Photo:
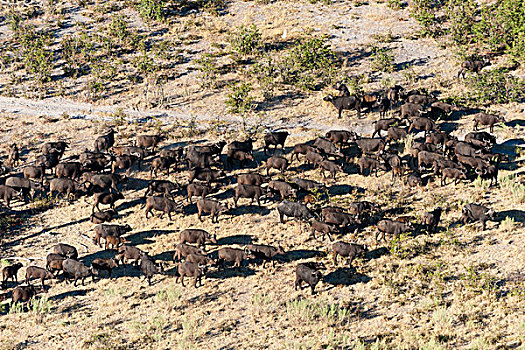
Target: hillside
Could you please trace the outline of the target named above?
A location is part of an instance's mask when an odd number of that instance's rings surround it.
[[[166,274],[154,275],[152,287],[132,265],[116,267],[111,280],[105,275],[76,286],[59,278],[51,280],[28,309],[9,303],[14,283],[9,281],[0,310],[0,349],[516,349],[525,347],[525,223],[523,56],[517,39],[500,48],[486,30],[487,41],[479,41],[479,30],[459,36],[458,17],[451,17],[450,7],[423,7],[429,1],[368,1],[58,1],[3,5],[1,19],[0,125],[4,165],[10,144],[17,143],[22,162],[3,177],[20,174],[25,166],[34,164],[45,142],[63,140],[70,142],[62,160],[73,160],[111,127],[115,130],[116,145],[133,145],[138,135],[164,133],[159,150],[255,137],[253,161],[244,169],[226,169],[228,180],[209,196],[231,207],[215,224],[208,215],[199,221],[195,204],[188,203],[182,190],[174,198],[183,205],[183,213],[146,219],[143,207],[154,153],[147,156],[140,171],[135,165],[120,188],[125,198],[116,202],[117,218],[110,223],[131,225],[127,244],[140,248],[163,266]],[[348,129],[363,137],[371,137],[380,112],[363,108],[361,119],[346,109],[339,120],[335,108],[322,98],[340,93],[333,86],[342,80],[357,95],[401,85],[408,91],[419,89],[462,109],[434,121],[443,131],[461,140],[474,129],[473,114],[484,111],[505,117],[493,127],[497,145],[491,150],[506,155],[500,165],[497,186],[470,173],[470,180],[441,186],[441,177],[428,169],[422,173],[424,187],[407,185],[408,166],[403,178],[393,180],[391,171],[379,171],[379,176],[359,174],[355,142],[342,150],[346,157],[337,161],[344,167],[334,180],[324,178],[321,171],[291,157],[293,145],[324,136],[328,130]],[[363,223],[333,238],[366,245],[369,251],[348,264],[343,257],[334,265],[330,239],[312,238],[309,224],[290,219],[281,224],[277,210],[278,196],[258,207],[241,198],[237,209],[233,205],[235,175],[249,171],[265,173],[264,134],[280,129],[290,131],[283,153],[292,164],[282,175],[273,170],[271,179],[291,181],[296,176],[325,183],[328,191],[317,194],[312,210],[331,205],[347,208],[352,201],[371,201],[381,209],[362,216]],[[115,257],[116,250],[104,250],[93,243],[92,194],[71,201],[36,190],[34,202],[12,201],[10,210],[3,205],[0,214],[0,260],[3,266],[19,261],[24,264],[17,277],[23,285],[26,265],[44,266],[50,246],[65,242],[78,248],[81,261],[89,266],[94,259]],[[263,268],[259,261],[223,271],[210,265],[200,287],[195,288],[190,278],[184,288],[176,280],[177,263],[172,260],[180,231],[191,227],[204,229],[217,236],[218,243],[206,246],[212,258],[220,247],[242,248],[251,243],[283,246],[285,253]],[[417,228],[424,214],[438,207],[444,208],[438,230],[431,234],[418,229],[377,242],[378,221],[408,215]],[[294,290],[296,264],[307,262],[324,263],[323,277],[312,296],[309,288]],[[462,209],[468,203],[483,204],[496,212],[483,231],[480,222],[461,223]],[[457,78],[463,60],[480,56],[492,62],[479,73]],[[186,164],[156,177],[186,186],[190,173]],[[422,131],[388,146],[406,157],[415,141],[425,139]],[[477,29],[486,16],[467,7],[461,10]],[[433,15],[434,22],[423,22],[422,12]],[[399,105],[386,113],[386,117],[397,117]],[[456,10],[459,2],[442,2]]]

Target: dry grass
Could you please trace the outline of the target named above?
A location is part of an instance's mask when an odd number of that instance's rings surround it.
[[[27,311],[17,308],[0,318],[0,349],[28,348],[41,349],[217,349],[221,348],[280,349],[449,349],[454,348],[477,349],[522,347],[525,340],[523,256],[525,247],[522,153],[500,176],[501,186],[491,188],[482,180],[443,187],[434,181],[423,189],[408,188],[399,181],[391,183],[391,174],[366,177],[353,173],[338,176],[337,184],[365,191],[338,192],[329,198],[332,204],[340,205],[362,199],[379,203],[390,218],[400,214],[418,217],[437,206],[445,208],[439,232],[433,235],[406,235],[376,246],[374,225],[337,238],[366,244],[373,249],[385,248],[389,252],[371,260],[358,258],[348,270],[342,261],[333,267],[331,255],[303,258],[308,251],[330,252],[330,243],[309,239],[309,228],[296,222],[280,223],[272,202],[262,214],[245,206],[221,217],[219,224],[199,223],[196,214],[176,215],[173,222],[156,217],[145,220],[139,203],[145,189],[133,190],[150,178],[148,171],[135,171],[126,187],[116,223],[132,225],[131,242],[174,268],[171,257],[181,229],[200,226],[223,239],[234,236],[274,245],[279,240],[293,259],[264,269],[259,265],[246,266],[241,274],[211,270],[202,288],[183,287],[170,276],[155,276],[152,288],[130,267],[116,269],[114,281],[104,278],[76,288],[56,279],[44,297]],[[462,91],[462,85],[452,78],[457,72],[451,54],[429,39],[408,40],[415,27],[406,10],[392,11],[382,2],[350,7],[346,1],[328,6],[285,0],[265,5],[256,2],[232,1],[225,16],[192,13],[164,23],[145,24],[131,9],[115,10],[126,17],[131,31],[143,33],[154,46],[167,41],[172,57],[156,59],[159,74],[169,77],[163,84],[152,80],[135,82],[132,77],[136,72],[127,65],[115,75],[102,95],[94,96],[86,88],[94,76],[90,73],[77,79],[69,77],[35,86],[25,73],[14,83],[2,84],[0,94],[31,98],[63,96],[66,100],[49,100],[51,109],[22,100],[1,100],[0,128],[4,139],[22,146],[24,161],[32,162],[44,141],[65,139],[71,142],[66,158],[92,146],[93,137],[110,126],[117,128],[119,143],[130,144],[137,134],[168,130],[172,138],[162,146],[199,140],[242,139],[245,135],[234,116],[227,115],[225,102],[230,81],[249,78],[242,66],[227,67],[235,63],[227,53],[227,39],[236,25],[256,23],[266,43],[277,43],[299,37],[309,28],[331,35],[335,51],[357,57],[378,41],[391,41],[396,64],[429,57],[424,63],[371,79],[364,84],[365,91],[379,88],[383,79],[413,87],[441,88],[445,96]],[[72,204],[41,200],[27,207],[16,203],[14,210],[41,209],[20,217],[1,218],[2,265],[5,257],[35,258],[33,263],[42,267],[49,247],[59,242],[74,244],[87,262],[104,254],[90,240],[92,226],[88,220],[93,198],[82,197]],[[297,93],[295,89],[278,87],[275,101],[266,102],[250,123],[286,128],[292,133],[287,146],[324,134],[326,129],[350,128],[362,134],[371,134],[371,122],[379,117],[375,112],[357,122],[350,112],[341,120],[334,120],[335,111],[320,99],[330,90]],[[29,18],[26,23],[56,29],[57,39],[78,27],[57,27],[58,19],[66,23],[85,21],[90,35],[112,23],[106,10],[121,1],[96,1],[77,8],[76,2],[60,1],[55,12],[47,8],[46,17]],[[317,260],[327,265],[326,279],[317,286],[318,295],[294,290],[294,267],[299,261]],[[462,205],[475,201],[503,213],[482,232],[480,224],[458,225]],[[216,65],[224,69],[214,89],[202,90],[200,73],[193,70],[194,61],[205,53],[217,53]],[[342,75],[360,74],[370,69],[370,58],[347,61]],[[495,128],[499,141],[523,137],[523,126]],[[506,120],[520,119],[523,104],[492,107],[507,112]],[[472,120],[467,117],[457,121],[459,137],[472,129]],[[10,66],[1,72],[0,81],[11,82],[16,71]],[[186,184],[187,170],[163,178]],[[320,171],[305,169],[301,175],[322,182]],[[118,59],[129,63],[138,51],[124,52]],[[5,27],[7,43],[12,39],[12,31]],[[138,122],[138,118],[157,116],[148,122]],[[255,147],[263,146],[260,138]]]

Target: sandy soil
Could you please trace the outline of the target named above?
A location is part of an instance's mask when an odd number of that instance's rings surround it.
[[[329,198],[320,203],[343,205],[355,200],[368,200],[380,204],[386,216],[412,215],[418,219],[426,211],[441,205],[445,210],[438,234],[417,234],[377,245],[375,224],[336,238],[368,245],[371,252],[348,267],[343,259],[334,267],[328,239],[310,239],[308,226],[292,221],[281,225],[275,208],[277,201],[265,203],[261,212],[244,199],[215,225],[206,216],[201,224],[197,218],[195,205],[185,205],[186,214],[175,215],[173,221],[156,217],[146,220],[141,204],[149,176],[149,157],[142,172],[134,169],[128,182],[121,187],[126,198],[116,204],[120,216],[113,223],[128,224],[134,229],[126,238],[166,265],[169,274],[155,276],[151,288],[133,266],[119,267],[114,273],[115,279],[104,278],[75,287],[61,280],[53,280],[44,295],[49,309],[0,314],[0,349],[364,349],[515,349],[525,345],[525,227],[525,203],[522,192],[512,192],[513,184],[524,182],[523,152],[502,166],[499,188],[480,182],[439,186],[439,180],[423,188],[411,188],[381,172],[379,177],[358,175],[354,164],[349,164],[335,183],[325,180],[331,186]],[[161,144],[161,148],[202,140],[243,140],[239,118],[225,113],[226,90],[203,91],[198,85],[199,73],[189,70],[193,60],[211,47],[218,29],[256,22],[267,39],[298,35],[308,27],[331,36],[335,50],[351,53],[347,74],[369,71],[370,60],[359,57],[358,49],[376,42],[376,35],[391,32],[400,38],[391,43],[398,63],[412,62],[415,76],[425,76],[410,86],[434,89],[442,80],[451,81],[458,67],[451,53],[429,39],[408,40],[416,27],[407,10],[392,11],[383,2],[351,7],[346,1],[327,6],[302,2],[277,2],[263,6],[255,2],[233,1],[225,16],[195,15],[184,17],[165,36],[192,34],[194,29],[183,30],[190,20],[200,23],[201,41],[184,46],[186,61],[175,68],[181,74],[165,86],[168,103],[155,109],[143,104],[143,85],[128,86],[126,91],[93,102],[81,92],[63,97],[34,98],[33,92],[21,83],[15,96],[0,96],[0,127],[4,150],[11,141],[21,145],[23,162],[31,163],[38,154],[39,146],[49,140],[69,140],[72,146],[63,157],[68,158],[91,146],[95,137],[112,125],[117,131],[118,144],[131,144],[137,134],[154,133],[159,126],[173,137]],[[28,205],[15,202],[9,225],[2,235],[0,260],[21,257],[40,267],[50,247],[60,241],[78,247],[82,261],[88,264],[95,258],[113,256],[115,251],[104,251],[92,243],[93,225],[88,221],[94,198],[82,197],[70,203],[60,198],[44,211],[37,208],[48,204],[44,200]],[[180,230],[191,227],[203,228],[217,235],[221,246],[241,247],[247,243],[281,244],[287,253],[274,267],[257,264],[243,267],[240,272],[211,268],[199,289],[174,283],[172,255]],[[351,112],[338,121],[334,110],[321,99],[327,91],[305,93],[301,99],[283,97],[278,106],[248,120],[248,124],[272,129],[285,128],[291,132],[287,147],[324,134],[326,130],[344,128],[371,135],[373,121],[380,117],[375,112],[358,121]],[[306,261],[323,262],[327,268],[314,296],[308,290],[294,291],[294,265]],[[497,211],[497,222],[489,222],[484,232],[479,223],[458,225],[462,205],[469,202],[483,203]],[[513,146],[523,144],[524,127],[517,122],[513,126],[495,127],[499,143],[514,140]],[[295,177],[295,170],[306,178],[324,181],[320,172],[294,162],[283,178]],[[523,103],[490,107],[505,114],[507,121],[523,120]],[[472,118],[465,116],[458,120],[455,135],[461,136],[472,130]],[[67,21],[91,21],[90,11],[71,11],[66,14]],[[161,177],[186,185],[189,171],[185,170]],[[231,204],[231,184],[212,197]],[[254,153],[258,161],[265,159],[260,136]],[[375,75],[366,89],[379,88],[383,75]],[[401,70],[388,76],[395,81],[406,82]],[[130,12],[131,24],[137,28],[145,24]],[[7,72],[0,76],[3,88],[9,83]],[[445,94],[462,87],[454,81]],[[218,114],[224,124],[217,128],[214,123]],[[71,27],[59,30],[59,35],[73,31]],[[230,175],[246,171],[235,169]],[[6,25],[0,28],[9,35]],[[23,279],[24,267],[18,276]]]

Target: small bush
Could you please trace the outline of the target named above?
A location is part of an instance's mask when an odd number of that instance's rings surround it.
[[[273,58],[269,55],[266,56],[253,65],[252,71],[250,72],[252,76],[256,78],[265,99],[269,99],[273,97],[274,93],[275,85],[275,75],[277,72],[277,67]]]
[[[350,310],[338,304],[332,304],[322,301],[316,302],[305,299],[296,299],[286,302],[286,313],[300,318],[302,322],[304,322],[308,324],[322,320],[331,325],[344,325],[348,323],[352,314]]]
[[[394,56],[391,54],[392,50],[388,48],[384,48],[374,47],[372,50],[373,54],[372,55],[372,61],[371,66],[374,71],[390,72],[394,72]]]
[[[471,99],[480,103],[484,104],[505,103],[517,101],[524,97],[525,81],[510,74],[504,69],[494,69],[481,72],[480,74],[470,76],[467,80],[467,84],[470,88],[472,90]]]
[[[508,216],[503,220],[501,222],[499,228],[505,231],[512,231],[515,229],[516,225],[516,223],[513,217]]]
[[[253,24],[250,26],[246,26],[242,25],[238,27],[236,33],[230,37],[230,42],[232,50],[234,53],[240,56],[245,56],[253,54],[257,52],[262,46],[262,39],[261,34],[256,26]]]
[[[438,0],[414,0],[412,3],[411,13],[414,18],[422,27],[421,34],[429,36],[437,36],[441,31],[437,15],[438,10],[441,5],[442,1]]]
[[[166,2],[166,0],[137,0],[136,7],[139,13],[144,20],[149,21],[161,21],[164,17],[163,9]]]
[[[226,103],[229,107],[229,112],[234,114],[245,115],[249,112],[253,110],[255,106],[254,102],[254,98],[250,96],[252,89],[251,85],[246,83],[241,83],[232,86],[228,94]]]
[[[308,35],[298,40],[296,45],[279,65],[278,69],[283,83],[289,85],[295,85],[305,90],[315,90],[334,82],[336,78],[337,68],[339,68],[335,53],[330,47],[326,36],[317,37],[312,35]]]
[[[197,67],[196,68],[202,73],[201,78],[201,87],[206,88],[215,88],[217,85],[217,78],[219,70],[212,56],[208,54],[201,58],[196,60]]]
[[[28,72],[35,74],[39,82],[46,82],[50,80],[51,75],[51,71],[53,67],[53,55],[48,47],[52,44],[51,36],[44,32],[39,32],[31,28],[24,28],[20,27],[17,34],[20,44],[18,52],[21,57],[25,67]]]
[[[127,28],[127,26],[128,26],[126,21],[122,15],[112,16],[112,21],[109,25],[108,28],[108,32],[111,37],[118,39],[118,40],[121,45],[124,41],[129,35],[130,34]]]
[[[472,40],[471,36],[477,7],[476,3],[472,0],[449,0],[447,6],[447,12],[449,16],[450,25],[449,23],[448,33],[455,44],[459,45],[468,44]]]
[[[213,15],[217,16],[221,14],[226,8],[227,4],[227,0],[201,0],[201,5],[205,10]]]

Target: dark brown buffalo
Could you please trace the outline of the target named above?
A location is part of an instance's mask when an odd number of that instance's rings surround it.
[[[229,150],[227,154],[226,163],[229,168],[233,168],[233,161],[235,160],[239,162],[239,168],[243,168],[246,162],[249,161],[254,162],[255,160],[253,156],[250,152],[247,152],[239,150]]]
[[[25,273],[25,278],[26,284],[30,284],[29,280],[34,278],[35,279],[40,279],[43,288],[45,287],[44,283],[45,279],[50,279],[54,278],[54,275],[49,271],[43,268],[35,266],[28,266]]]
[[[164,272],[161,266],[157,265],[153,259],[146,254],[144,254],[141,259],[140,266],[141,270],[145,277],[148,282],[148,285],[152,286],[152,277],[156,274],[163,274]]]
[[[323,100],[331,103],[338,111],[338,117],[340,120],[343,110],[349,110],[356,109],[358,118],[360,117],[361,109],[361,102],[359,98],[355,96],[335,96],[329,95],[325,97],[324,96]]]
[[[317,148],[309,144],[305,143],[300,143],[302,144],[296,144],[293,149],[292,152],[291,160],[293,160],[293,157],[295,154],[297,161],[299,161],[299,154],[305,155],[309,152],[313,152],[318,153],[319,151]]]
[[[305,282],[311,287],[311,294],[314,295],[315,293],[315,287],[322,277],[322,273],[310,267],[305,264],[299,264],[296,266],[296,270],[295,291],[299,287],[302,291],[302,283]]]
[[[37,294],[36,290],[34,286],[28,285],[30,286],[18,286],[14,289],[12,293],[12,297],[13,303],[24,302],[26,302],[30,300]]]
[[[115,258],[107,259],[109,258],[97,258],[92,261],[91,265],[93,273],[99,275],[101,270],[102,271],[107,271],[110,279],[112,278],[112,270],[120,265],[117,259]]]
[[[176,277],[176,284],[180,276],[182,286],[185,287],[184,282],[184,277],[194,277],[194,287],[197,288],[197,282],[202,286],[202,277],[204,274],[203,268],[199,267],[198,263],[187,261],[178,264],[177,268],[179,276]]]
[[[272,261],[272,267],[275,267],[275,258],[277,255],[281,255],[285,253],[283,249],[280,245],[277,248],[272,246],[259,244],[250,244],[245,246],[245,250],[249,252],[254,255],[256,259],[263,259],[263,269],[268,261]]]
[[[387,234],[391,235],[398,236],[403,233],[407,232],[413,229],[412,223],[404,223],[387,219],[380,220],[377,225],[378,231],[376,235],[376,239],[377,243],[380,235],[382,235],[382,239],[386,241],[385,236]]]
[[[339,165],[334,162],[328,160],[324,160],[319,163],[319,165],[322,170],[323,178],[326,178],[325,171],[327,171],[330,173],[334,180],[336,179],[336,174],[339,172],[343,172],[343,168]]]
[[[372,139],[376,134],[381,137],[381,131],[386,131],[392,126],[400,122],[400,120],[396,118],[389,118],[387,119],[380,119],[376,121],[372,122],[374,123],[374,131],[372,135]]]
[[[285,171],[289,164],[288,160],[286,158],[278,156],[272,156],[266,161],[267,177],[269,174],[269,170],[272,169],[276,169],[280,171],[282,173]]]
[[[45,167],[41,166],[40,167],[34,166],[25,166],[23,170],[23,174],[24,178],[36,180],[40,180],[40,183],[43,184],[43,182],[45,174]]]
[[[366,246],[353,243],[348,243],[341,241],[332,243],[332,251],[334,255],[333,259],[334,265],[337,265],[337,256],[340,255],[344,257],[348,258],[348,264],[350,267],[355,257],[367,251],[367,247]]]
[[[277,210],[279,214],[281,224],[285,222],[285,217],[292,217],[303,221],[307,221],[314,218],[314,216],[310,210],[303,204],[286,200],[284,200],[277,205]]]
[[[283,200],[288,197],[293,196],[291,197],[296,197],[297,193],[297,190],[293,188],[290,184],[284,181],[277,180],[273,180],[268,183],[268,189],[274,192],[278,192],[280,195],[282,200]]]
[[[195,243],[198,247],[202,247],[205,252],[205,246],[206,242],[211,242],[209,243],[217,244],[216,235],[210,235],[207,231],[200,229],[186,229],[180,232],[180,243]]]
[[[189,183],[187,186],[187,199],[191,204],[192,202],[192,197],[195,196],[199,196],[203,198],[204,198],[211,192],[211,188],[209,186],[197,184],[195,183]]]
[[[478,60],[467,60],[463,62],[462,61],[461,68],[458,73],[458,79],[462,76],[464,79],[466,71],[470,71],[475,73],[479,73],[482,69],[483,68],[491,64],[489,63],[491,62],[482,59]]]
[[[259,207],[261,206],[260,199],[266,192],[260,186],[248,185],[244,185],[240,184],[235,187],[235,191],[234,202],[236,208],[237,204],[239,198],[251,198],[250,205],[252,205],[254,200],[256,200]]]
[[[313,164],[313,167],[316,168],[320,162],[321,162],[325,159],[323,155],[317,152],[307,152],[306,155],[306,162],[308,165]]]
[[[268,181],[269,180],[265,177],[259,174],[253,173],[250,173],[246,174],[240,174],[236,175],[237,181],[238,184],[251,185],[255,185],[260,186],[264,183]]]
[[[375,175],[377,178],[378,174],[378,170],[382,170],[386,171],[386,166],[379,161],[375,159],[369,157],[365,157],[363,156],[357,160],[357,165],[359,166],[360,170],[360,174],[364,175],[364,169],[368,169],[370,175],[375,169]]]
[[[94,146],[95,152],[101,152],[108,151],[113,145],[115,140],[114,137],[115,131],[111,128],[106,134],[98,137],[95,141]]]
[[[193,169],[190,172],[189,182],[192,183],[196,179],[201,181],[205,181],[208,185],[212,182],[217,181],[222,178],[226,176],[223,170],[215,170],[204,168],[200,168],[198,167]]]
[[[203,198],[198,200],[197,203],[198,218],[202,223],[202,213],[210,213],[212,223],[218,223],[218,218],[220,214],[226,212],[228,209],[227,204],[226,206],[222,204],[217,201]]]
[[[438,227],[442,212],[443,211],[441,207],[436,207],[433,211],[429,212],[425,212],[423,215],[421,225],[426,227],[428,233],[436,232]]]
[[[331,130],[325,135],[326,139],[330,141],[334,144],[339,144],[342,148],[343,144],[347,144],[351,141],[356,140],[357,136],[354,132],[343,130]]]
[[[144,196],[145,197],[159,193],[163,194],[165,198],[169,197],[174,200],[173,192],[177,191],[180,187],[179,185],[172,182],[168,180],[150,180],[148,184],[148,188]]]
[[[164,138],[163,135],[157,134],[159,135],[138,135],[137,138],[137,147],[146,148],[144,149],[151,148],[152,153],[153,151],[154,153],[156,147],[160,141]]]
[[[180,260],[192,254],[198,254],[203,255],[206,253],[197,247],[183,243],[180,243],[175,246],[175,253],[173,257],[174,260]]]
[[[495,211],[493,209],[489,209],[488,207],[477,204],[472,203],[464,206],[462,210],[462,214],[461,221],[466,224],[469,220],[474,222],[481,221],[483,230],[487,229],[486,228],[486,222],[489,220],[494,220]]]
[[[0,270],[2,278],[2,284],[5,285],[8,280],[8,279],[12,279],[12,281],[18,283],[18,281],[17,274],[19,269],[23,266],[22,263],[14,263],[16,264],[4,266],[1,270]]]
[[[273,145],[275,147],[274,150],[274,154],[279,144],[284,151],[284,145],[286,140],[289,135],[289,132],[285,131],[278,131],[276,132],[271,132],[265,135],[264,138],[265,145],[264,148],[264,153],[266,154],[269,147]]]
[[[179,212],[181,209],[181,205],[171,200],[164,197],[156,196],[151,196],[146,198],[146,202],[145,215],[147,220],[149,213],[153,210],[161,211],[162,213],[160,217],[162,218],[164,214],[167,214],[170,221],[172,220],[171,213],[174,212]]]
[[[424,117],[418,117],[414,119],[413,119],[411,124],[408,130],[408,133],[410,133],[415,129],[423,131],[427,134],[431,131],[436,129],[436,125],[434,121],[428,118]]]
[[[68,244],[61,243],[54,245],[51,249],[52,253],[57,254],[65,258],[73,259],[77,259],[78,257],[78,253],[77,249],[73,246],[72,246]]]
[[[82,164],[79,162],[67,162],[63,163],[59,163],[56,167],[55,170],[55,174],[57,178],[68,177],[66,178],[76,179],[80,178],[80,177],[82,173]]]
[[[90,221],[95,224],[100,224],[111,221],[116,215],[117,217],[117,212],[114,210],[110,209],[110,210],[92,213],[90,216]]]
[[[483,113],[485,112],[480,112],[474,116],[474,129],[478,131],[478,125],[488,125],[491,133],[494,131],[494,124],[499,123],[505,123],[505,119],[503,117],[491,114]]]
[[[441,186],[445,186],[446,184],[446,178],[450,178],[454,180],[454,184],[457,185],[457,183],[461,180],[466,180],[467,178],[465,172],[459,169],[455,168],[443,168],[442,171]]]
[[[129,260],[133,260],[135,266],[138,266],[139,261],[143,256],[145,253],[141,250],[138,248],[131,246],[130,246],[125,245],[118,248],[118,252],[117,259],[123,264],[127,263]]]
[[[331,242],[332,240],[330,234],[338,233],[338,229],[333,225],[318,221],[313,221],[311,227],[311,234],[315,240],[316,238],[315,233],[318,232],[322,234],[322,239],[324,240],[326,234]]]
[[[110,209],[114,209],[116,201],[117,201],[124,198],[123,194],[121,192],[113,193],[104,192],[94,193],[94,203],[92,208],[92,212],[94,212],[96,207],[97,211],[101,211],[99,207],[100,204],[109,205],[110,205]]]
[[[378,153],[382,152],[385,148],[386,145],[384,140],[383,140],[379,138],[378,139],[374,138],[361,138],[363,139],[356,140],[356,143],[362,152],[362,153],[367,154]]]
[[[76,286],[77,280],[80,279],[83,286],[86,277],[92,276],[91,268],[89,268],[81,262],[68,258],[62,262],[63,268],[64,273],[69,276],[74,278],[74,286]]]
[[[21,192],[15,189],[8,186],[0,185],[0,198],[3,199],[6,204],[6,208],[10,208],[10,202],[15,198],[20,198],[22,201],[23,199]]]
[[[218,259],[217,264],[220,268],[225,269],[225,262],[234,262],[233,267],[238,267],[239,271],[243,261],[249,259],[253,259],[256,257],[250,252],[239,249],[233,248],[229,248],[220,248],[218,251]]]

